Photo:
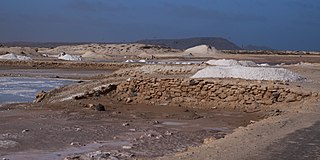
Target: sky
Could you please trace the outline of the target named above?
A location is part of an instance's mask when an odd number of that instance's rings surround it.
[[[127,42],[146,39],[188,38],[193,37],[223,37],[235,43],[240,46],[250,44],[254,45],[267,46],[275,49],[290,50],[316,50],[320,51],[320,1],[316,0],[0,0],[0,41],[5,42],[21,41],[32,42]]]

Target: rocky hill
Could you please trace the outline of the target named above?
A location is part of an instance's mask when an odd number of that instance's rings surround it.
[[[241,47],[238,46],[232,42],[226,39],[218,37],[199,37],[201,38],[197,38],[175,39],[160,39],[140,40],[135,42],[131,42],[132,44],[134,43],[138,43],[152,45],[160,45],[165,47],[169,47],[173,49],[179,49],[184,50],[195,46],[202,45],[207,45],[212,46],[219,50],[241,50]],[[72,45],[80,45],[94,43],[92,42],[76,42],[72,43],[68,42],[0,42],[0,47],[2,46],[15,47],[17,46],[22,47],[37,47],[50,48],[54,48],[59,46]],[[97,44],[118,44],[121,42],[106,43],[104,42],[100,43],[94,42]]]
[[[169,47],[175,49],[181,49],[183,50],[192,47],[200,45],[209,45],[214,47],[219,50],[241,50],[241,48],[235,44],[226,39],[218,37],[203,37],[201,38],[196,38],[176,39],[162,39],[142,40],[135,42],[137,43],[148,44],[157,45],[161,45],[167,47]]]

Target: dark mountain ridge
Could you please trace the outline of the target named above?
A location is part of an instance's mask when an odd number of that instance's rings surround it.
[[[199,45],[209,45],[214,47],[219,50],[241,50],[241,48],[232,42],[226,39],[219,37],[197,37],[199,38],[195,38],[175,39],[149,39],[137,41],[137,43],[147,44],[152,45],[161,45],[167,47],[169,47],[175,49],[180,49],[185,50],[185,49]]]
[[[149,45],[159,45],[175,49],[179,49],[183,50],[199,45],[209,45],[214,47],[219,50],[241,50],[241,48],[232,42],[226,39],[219,37],[200,37],[196,38],[174,39],[159,39],[141,40],[134,42],[128,42],[131,43],[139,43]],[[39,47],[52,48],[64,45],[78,45],[91,43],[104,44],[118,44],[122,42],[109,43],[103,42],[48,42],[0,42],[0,46],[5,46],[12,47],[16,46],[21,47]]]

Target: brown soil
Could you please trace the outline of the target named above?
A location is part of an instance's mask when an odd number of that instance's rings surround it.
[[[104,77],[105,76],[110,74],[114,71],[112,70],[104,70],[90,69],[86,70],[68,69],[33,69],[31,68],[27,69],[23,69],[8,67],[1,67],[0,70],[0,77],[31,77],[52,78],[69,79],[73,79],[90,80],[97,79],[102,76]]]
[[[0,148],[0,157],[12,159],[60,159],[67,156],[81,154],[98,150],[121,153],[125,153],[137,157],[157,157],[185,150],[189,147],[194,146],[201,145],[205,138],[211,137],[215,139],[223,138],[227,134],[232,133],[233,129],[249,124],[251,120],[256,121],[264,117],[264,113],[237,113],[209,110],[189,109],[182,107],[131,105],[122,105],[112,104],[107,101],[96,101],[106,106],[106,111],[95,111],[84,107],[85,101],[78,104],[61,104],[42,106],[31,106],[28,104],[11,107],[2,107],[0,113],[0,140],[10,140],[18,143],[14,147]],[[131,149],[124,149],[123,146],[131,146]]]
[[[73,69],[84,70],[88,69],[95,70],[106,70],[104,69],[111,70],[116,70],[122,68],[126,68],[130,67],[141,66],[140,64],[122,63],[101,62],[82,62],[55,60],[47,60],[27,61],[16,61],[4,60],[0,60],[0,63],[1,67],[12,68],[20,68],[27,69],[25,68],[42,69]]]

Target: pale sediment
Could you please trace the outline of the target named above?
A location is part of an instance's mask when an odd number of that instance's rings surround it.
[[[100,63],[94,62],[79,62],[71,61],[73,62],[67,61],[69,62],[63,61],[18,61],[4,60],[0,60],[0,65],[3,67],[17,67],[22,68],[20,67],[29,68],[40,68],[44,69],[51,68],[56,68],[54,69],[60,68],[65,69],[63,68],[72,69],[105,69],[114,70],[122,68],[126,68],[130,67],[141,66],[141,64],[123,63],[115,63],[107,62],[109,63],[99,62]]]

